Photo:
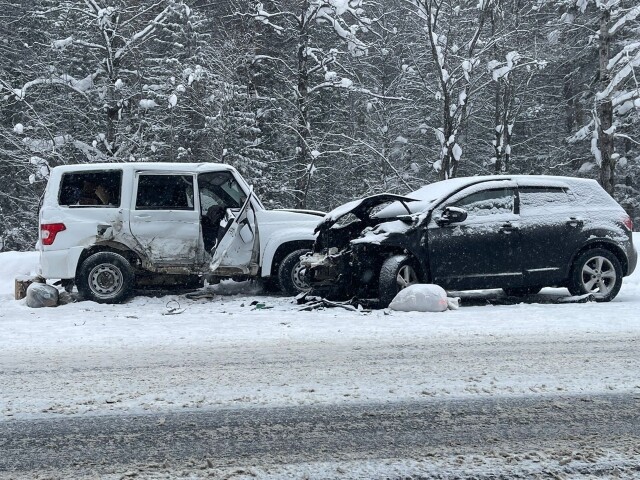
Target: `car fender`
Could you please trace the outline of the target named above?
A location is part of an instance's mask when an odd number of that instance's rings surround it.
[[[619,243],[609,238],[591,235],[580,249],[575,252],[572,257],[566,273],[568,276],[576,258],[583,252],[592,248],[604,248],[610,251],[618,257],[622,266],[624,275],[628,275],[629,263],[629,259],[626,253]]]
[[[265,277],[270,276],[274,258],[280,246],[287,243],[296,242],[307,242],[312,245],[315,240],[315,236],[311,230],[307,228],[287,228],[271,235],[266,242],[262,253],[261,264],[261,276]]]
[[[418,264],[423,280],[429,281],[430,269],[428,249],[414,241],[409,241],[401,235],[391,235],[378,242],[358,242],[358,245],[371,245],[378,248],[381,256],[397,254],[406,254],[412,257]]]

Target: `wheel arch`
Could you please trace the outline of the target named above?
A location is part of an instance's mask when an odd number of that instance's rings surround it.
[[[380,251],[381,263],[387,258],[394,255],[405,255],[413,258],[418,269],[418,273],[421,281],[428,283],[431,282],[431,277],[428,258],[423,258],[417,253],[416,249],[407,246],[393,245],[382,245]]]
[[[87,258],[96,253],[103,252],[110,252],[117,253],[123,256],[136,270],[140,268],[142,264],[142,260],[138,254],[125,245],[117,242],[109,241],[97,243],[83,250],[76,265],[76,276],[82,264]]]
[[[614,254],[619,261],[621,265],[624,277],[628,275],[629,263],[626,255],[623,249],[618,245],[611,241],[600,239],[594,239],[581,247],[572,257],[569,272],[570,276],[576,259],[586,251],[598,248],[604,249]]]
[[[287,255],[292,252],[299,249],[307,249],[311,250],[313,248],[314,240],[296,240],[284,241],[270,251],[265,249],[265,255],[262,264],[262,277],[277,276],[277,272],[280,264]]]

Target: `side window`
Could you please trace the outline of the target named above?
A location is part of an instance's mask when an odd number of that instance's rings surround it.
[[[248,197],[230,172],[214,172],[212,173],[203,173],[198,176],[198,182],[202,214],[205,215],[209,208],[213,206],[218,206],[226,208],[241,208]]]
[[[504,214],[513,213],[515,204],[514,198],[514,190],[511,188],[503,188],[499,189],[485,190],[473,193],[451,204],[453,206],[464,208],[467,212],[469,216],[485,216],[499,214]]]
[[[72,207],[81,206],[87,206],[109,208],[107,207],[115,208],[120,207],[122,182],[122,171],[118,170],[109,170],[111,171],[91,172],[66,173],[62,175],[58,201],[59,205]]]
[[[519,189],[521,210],[524,214],[528,210],[539,208],[554,207],[564,205],[568,205],[572,202],[572,198],[566,189],[559,187],[520,187]]]
[[[194,210],[194,194],[193,177],[189,175],[153,174],[139,174],[138,181],[136,201],[136,210]]]

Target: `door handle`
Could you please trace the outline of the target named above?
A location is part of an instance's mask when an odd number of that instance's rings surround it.
[[[134,218],[139,219],[147,219],[151,217],[150,215],[146,214],[143,214],[139,215],[135,215]]]
[[[572,217],[565,223],[569,226],[574,227],[582,227],[584,223],[584,221],[574,217]]]

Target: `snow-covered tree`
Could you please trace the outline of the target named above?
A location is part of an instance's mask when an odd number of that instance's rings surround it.
[[[292,193],[297,207],[306,207],[313,176],[317,169],[316,163],[322,152],[321,135],[314,135],[312,124],[314,103],[324,89],[358,90],[353,80],[346,75],[341,66],[341,58],[345,55],[362,55],[366,53],[367,46],[360,37],[370,28],[371,21],[366,14],[366,0],[305,0],[301,2],[282,0],[273,0],[268,2],[256,2],[250,12],[244,12],[258,22],[263,24],[282,40],[280,51],[271,56],[273,45],[263,46],[257,49],[254,59],[255,63],[271,62],[278,73],[277,77],[285,88],[282,100],[288,103],[287,107],[295,112],[295,124],[287,124],[295,141],[295,151],[292,156],[293,160],[294,183]]]

